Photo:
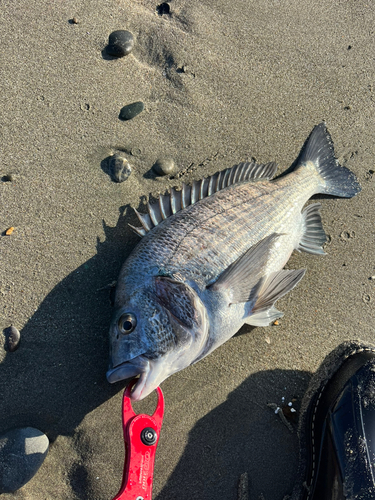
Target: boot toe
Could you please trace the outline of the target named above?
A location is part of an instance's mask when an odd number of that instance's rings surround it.
[[[300,441],[300,463],[299,478],[292,496],[293,500],[366,500],[375,499],[375,347],[358,342],[345,342],[329,354],[311,380],[303,402],[299,429]]]

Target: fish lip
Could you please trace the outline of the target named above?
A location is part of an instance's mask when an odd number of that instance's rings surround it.
[[[115,366],[109,368],[106,374],[107,381],[112,384],[119,381],[127,379],[131,379],[139,375],[141,375],[144,370],[146,365],[148,364],[146,359],[142,356],[138,356],[138,357]]]
[[[122,363],[108,370],[106,375],[109,383],[114,383],[123,380],[139,377],[134,386],[130,396],[132,401],[138,401],[143,399],[156,389],[170,374],[169,370],[164,370],[163,358],[154,359],[152,360],[141,355],[133,359]]]
[[[109,383],[113,383],[127,379],[132,379],[139,376],[139,378],[133,388],[130,398],[134,401],[138,401],[144,398],[152,392],[156,388],[158,384],[150,382],[149,375],[152,375],[152,361],[143,356],[139,356],[129,361],[126,361],[107,371],[106,376]]]
[[[138,401],[144,398],[148,395],[155,389],[156,389],[157,385],[153,386],[146,387],[148,381],[150,369],[148,367],[148,369],[142,372],[138,380],[135,384],[131,394],[130,396],[131,400],[136,401]]]

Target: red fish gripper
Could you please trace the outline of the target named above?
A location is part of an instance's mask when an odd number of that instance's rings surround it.
[[[164,396],[159,386],[156,389],[158,396],[158,402],[155,411],[152,416],[144,414],[135,414],[132,407],[130,397],[131,391],[136,381],[132,381],[127,387],[124,392],[122,410],[123,429],[125,448],[125,458],[122,483],[118,494],[111,500],[151,500],[155,455],[163,419],[164,411]]]

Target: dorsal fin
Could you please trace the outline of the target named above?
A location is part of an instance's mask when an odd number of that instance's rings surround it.
[[[173,187],[169,195],[159,195],[159,201],[153,204],[147,203],[148,214],[140,214],[136,209],[135,212],[142,226],[143,227],[136,227],[129,225],[139,236],[143,236],[162,221],[170,216],[187,207],[231,185],[246,181],[270,180],[276,174],[277,166],[275,162],[259,165],[254,162],[244,162],[198,181],[194,181],[190,187],[183,182],[181,191],[176,191]]]

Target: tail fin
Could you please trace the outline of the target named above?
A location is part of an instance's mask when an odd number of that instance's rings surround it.
[[[314,128],[303,146],[297,160],[293,163],[296,168],[302,167],[305,162],[312,162],[315,166],[320,176],[321,180],[318,192],[324,194],[328,194],[343,197],[351,198],[360,192],[361,188],[354,173],[347,168],[340,166],[334,155],[334,149],[332,140],[324,122],[314,127]]]

